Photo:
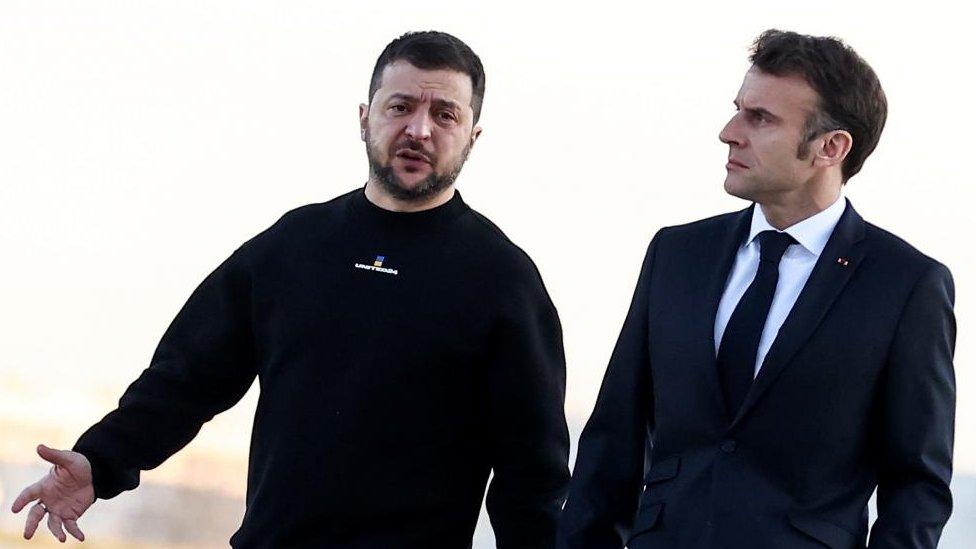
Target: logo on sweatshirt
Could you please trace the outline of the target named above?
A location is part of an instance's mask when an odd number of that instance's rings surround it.
[[[368,265],[360,263],[355,263],[355,268],[374,271],[394,275],[398,275],[398,270],[389,268],[384,268],[383,264],[385,260],[385,256],[381,255],[377,255],[372,265]]]

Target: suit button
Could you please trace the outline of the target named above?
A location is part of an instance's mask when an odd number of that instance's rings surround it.
[[[736,442],[733,440],[724,440],[721,445],[721,449],[723,452],[731,454],[736,450]]]

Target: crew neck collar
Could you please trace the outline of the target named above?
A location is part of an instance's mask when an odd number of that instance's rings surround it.
[[[466,210],[467,206],[462,199],[459,191],[455,189],[452,197],[446,202],[435,207],[423,210],[410,212],[403,212],[388,210],[374,204],[365,196],[365,185],[353,194],[352,203],[357,213],[365,218],[388,224],[410,226],[433,224],[452,220]]]

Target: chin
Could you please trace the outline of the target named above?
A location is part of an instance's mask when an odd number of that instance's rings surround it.
[[[730,173],[726,178],[724,184],[724,190],[730,195],[746,200],[755,201],[755,190],[746,182]]]
[[[396,173],[399,185],[404,191],[415,191],[426,184],[428,180],[428,175],[420,176],[415,173],[411,174],[397,174]]]

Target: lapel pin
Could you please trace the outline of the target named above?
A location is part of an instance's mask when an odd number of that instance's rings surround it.
[[[850,261],[846,258],[842,257],[838,257],[837,259],[837,263],[843,266],[848,266],[849,262]]]

